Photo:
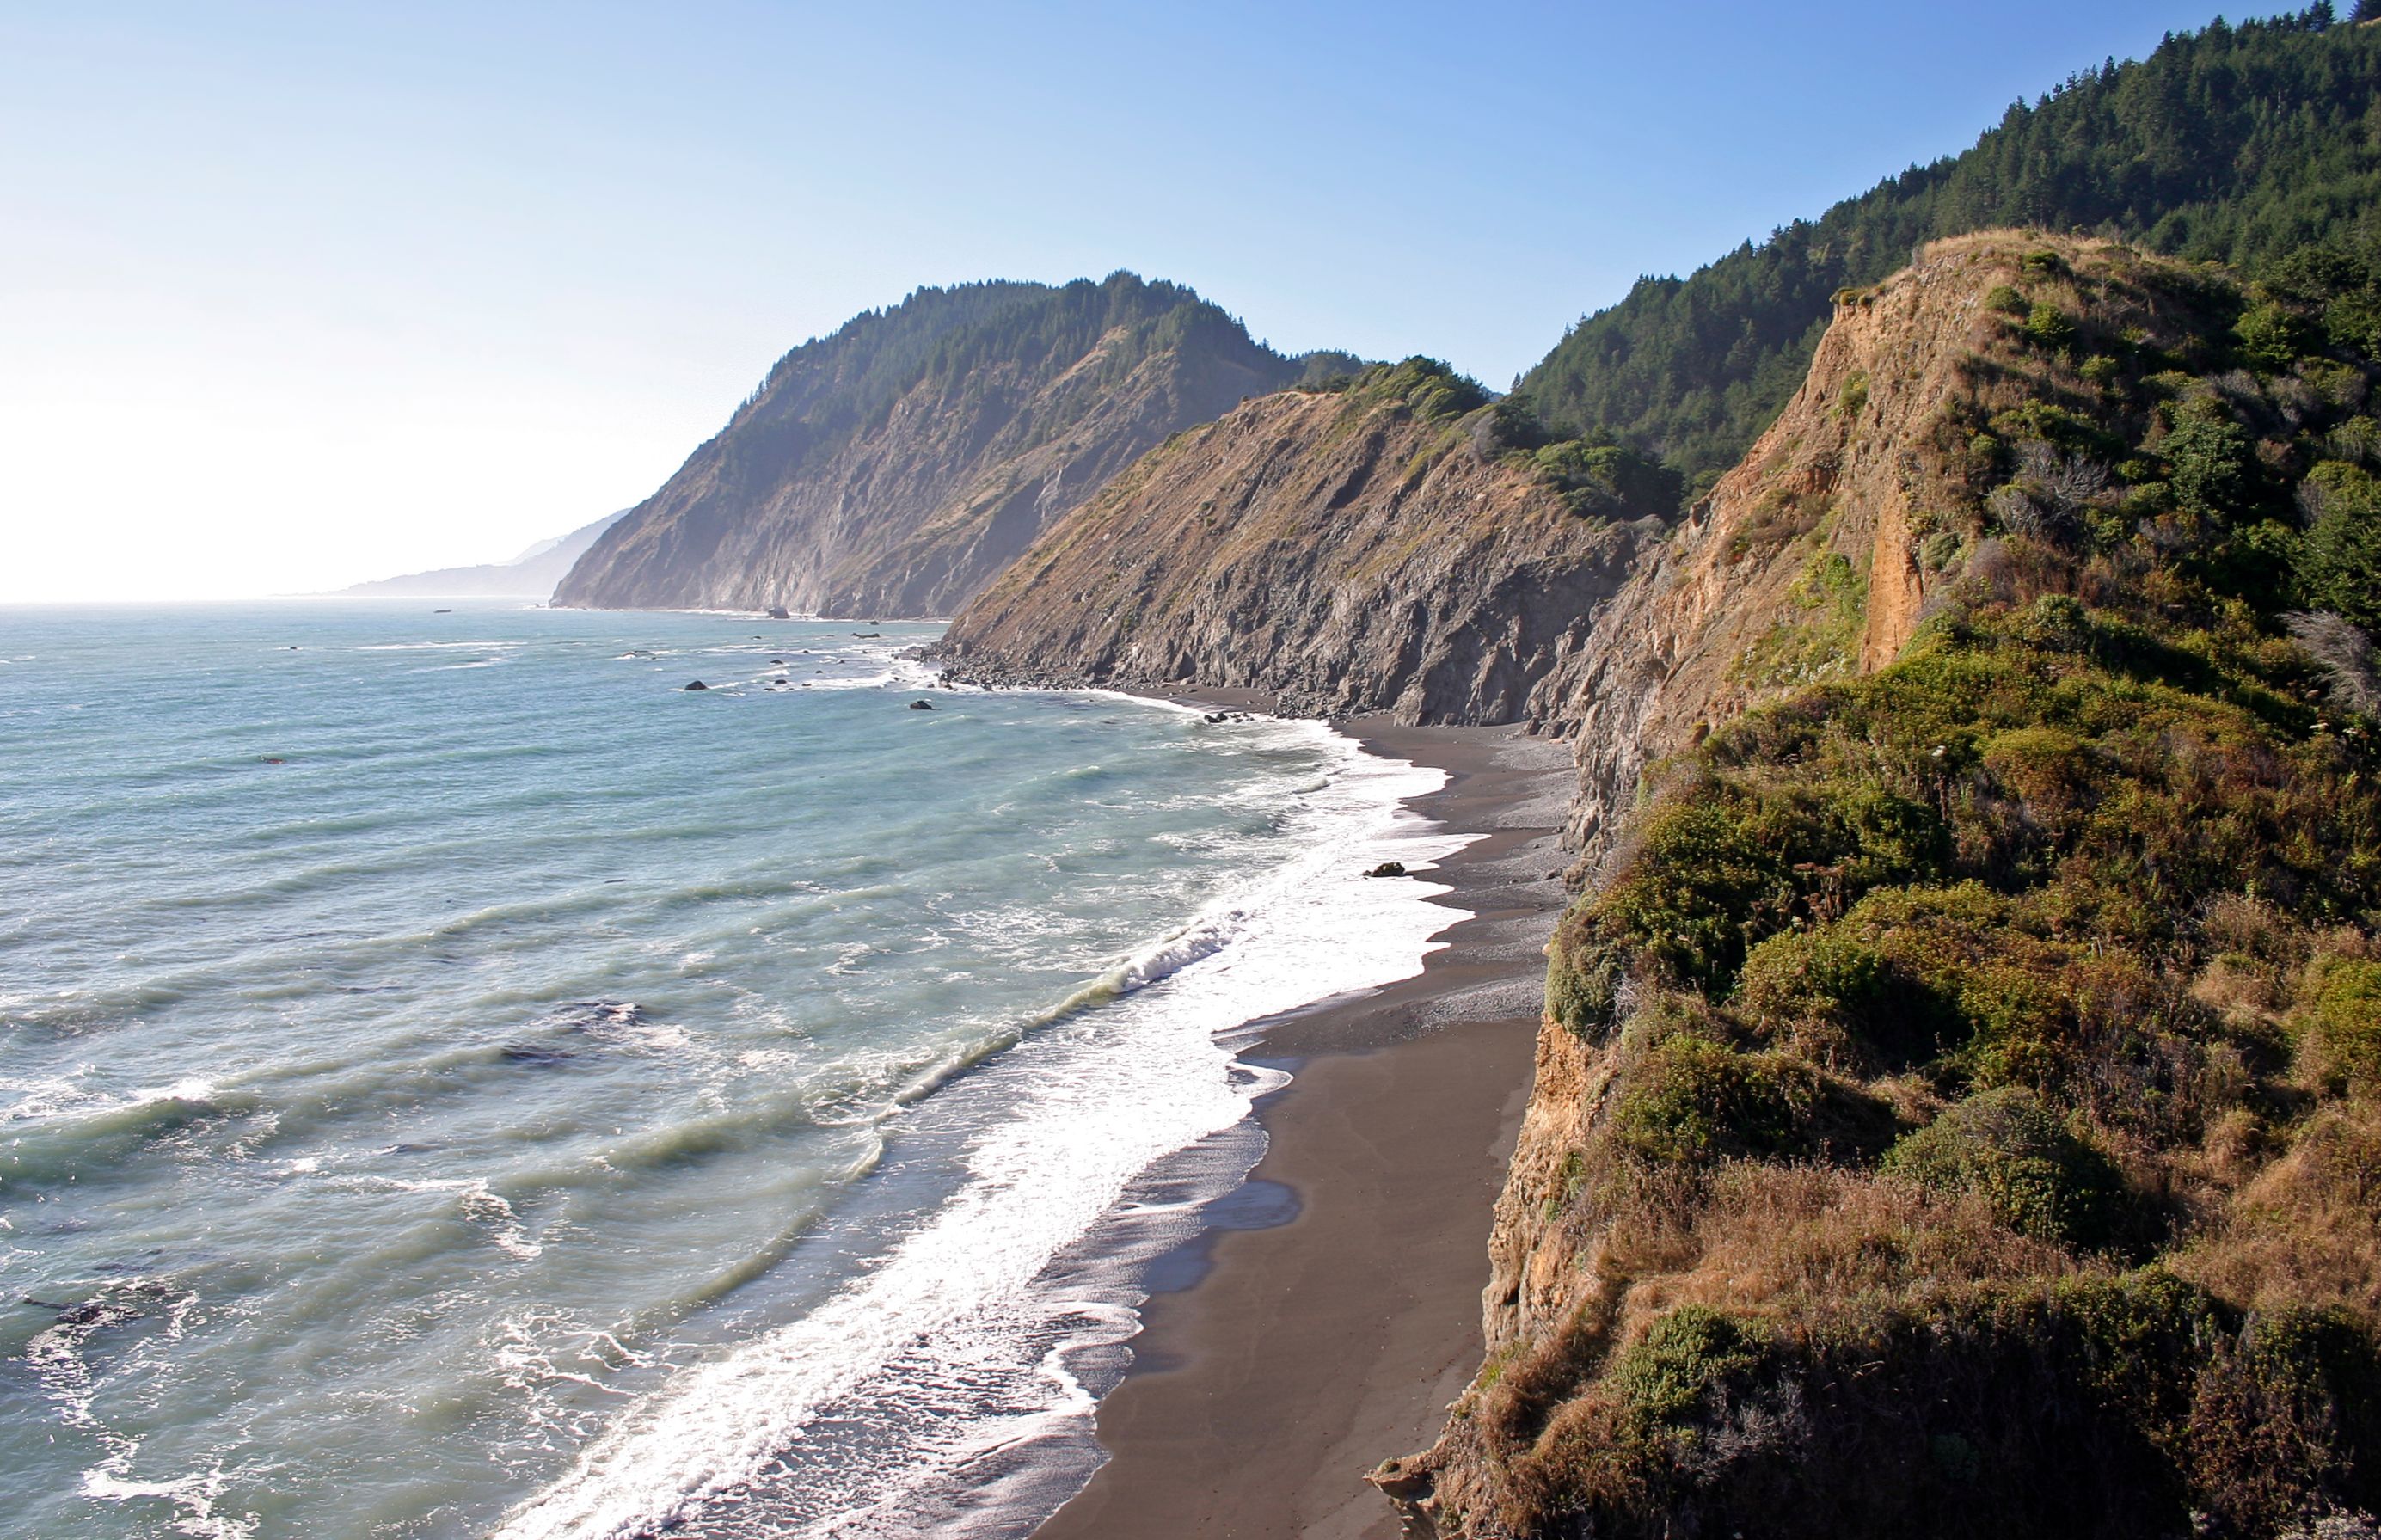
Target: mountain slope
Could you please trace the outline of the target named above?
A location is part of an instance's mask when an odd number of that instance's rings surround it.
[[[1025,547],[1036,533],[1166,435],[1300,378],[1310,361],[1286,359],[1252,341],[1238,323],[1185,289],[1119,274],[1098,285],[983,284],[919,293],[788,354],[724,430],[589,551],[556,592],[556,604],[591,607],[783,608],[809,613],[923,616],[949,613]],[[1328,370],[1347,361],[1319,355],[1313,366]]]
[[[541,542],[510,561],[431,570],[355,584],[336,592],[342,595],[446,597],[518,596],[544,600],[579,557],[613,524],[626,516],[627,509],[583,525],[560,537]]]
[[[1408,1513],[1443,1536],[2288,1535],[2381,1507],[2381,802],[2369,634],[2282,612],[2381,585],[2381,422],[2353,296],[2375,274],[2334,266],[2319,293],[2264,299],[2226,276],[2100,242],[1991,234],[1930,247],[1911,270],[1841,304],[1809,379],[1755,450],[1606,608],[1585,649],[1580,751],[1595,879],[1556,933],[1534,1087],[1493,1237],[1486,1363],[1434,1449],[1374,1475]]]
[[[2324,238],[2381,238],[2366,214],[2381,199],[2381,141],[2367,129],[2381,92],[2381,27],[2334,25],[2321,5],[2297,16],[2171,36],[2145,60],[2085,71],[2033,104],[2019,104],[1969,152],[1889,178],[1867,193],[1741,248],[1686,278],[1643,278],[1619,304],[1582,320],[1520,383],[1520,390],[1559,431],[1613,439],[1671,464],[1697,492],[1739,458],[1799,386],[1838,287],[1872,284],[1904,265],[1919,242],[2005,226],[2120,235],[2149,250],[2260,270],[2267,261]]]
[[[1636,545],[1664,527],[1618,506],[1581,512],[1529,456],[1505,444],[1479,389],[1427,360],[1375,368],[1338,390],[1291,391],[1245,403],[1215,423],[1169,439],[1040,540],[971,605],[930,652],[961,679],[1154,685],[1185,681],[1275,692],[1288,708],[1322,714],[1387,709],[1408,722],[1523,721],[1627,572]]]

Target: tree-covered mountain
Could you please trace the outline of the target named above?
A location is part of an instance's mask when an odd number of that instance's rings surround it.
[[[2367,215],[2381,195],[2381,28],[2338,22],[2328,4],[2292,16],[2169,36],[2147,59],[2085,70],[2032,104],[2019,103],[1968,152],[1888,178],[1868,192],[1732,252],[1687,278],[1644,277],[1620,303],[1584,319],[1521,382],[1521,393],[1556,431],[1624,443],[1680,471],[1696,495],[1738,459],[1801,384],[1838,289],[1874,283],[1905,264],[1919,243],[2003,226],[2096,233],[2193,261],[2219,260],[2256,277],[2277,258],[2312,243],[2376,244],[2381,227]]]
[[[1354,366],[1345,354],[1286,358],[1251,338],[1237,320],[1186,288],[1119,273],[1098,284],[983,283],[918,290],[897,307],[866,313],[784,356],[718,434],[592,547],[556,590],[556,603],[593,607],[783,607],[796,612],[920,616],[951,612],[1042,530],[1168,434],[1216,417],[1245,397]]]

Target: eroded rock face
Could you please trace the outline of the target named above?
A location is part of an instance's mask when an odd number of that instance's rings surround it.
[[[987,682],[1154,686],[1187,683],[1274,693],[1285,710],[1316,715],[1387,710],[1406,723],[1533,723],[1559,731],[1557,679],[1565,678],[1643,544],[1663,532],[1657,520],[1626,524],[1573,515],[1521,457],[1484,448],[1462,421],[1359,392],[1288,392],[1252,401],[1158,448],[1036,544],[959,617],[933,653],[959,678]]]
[[[1966,392],[1963,366],[1993,345],[1999,324],[1984,299],[1994,285],[2016,275],[2022,252],[2042,243],[2002,233],[1959,238],[1929,246],[1918,263],[1873,289],[1845,295],[1802,387],[1779,418],[1608,606],[1564,683],[1572,691],[1554,713],[1573,723],[1581,781],[1567,839],[1591,859],[1610,840],[1650,763],[1691,742],[1699,731],[1792,688],[1889,664],[1911,636],[1936,578],[1921,559],[1924,511],[1967,497],[1944,428],[1944,404]]]
[[[1236,323],[1183,290],[1119,275],[1100,286],[988,285],[924,294],[789,354],[761,390],[657,492],[604,533],[555,590],[556,605],[601,608],[720,608],[865,617],[950,615],[1044,530],[1167,435],[1294,380],[1303,365],[1255,344]]]

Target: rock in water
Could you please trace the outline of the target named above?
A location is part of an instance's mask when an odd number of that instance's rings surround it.
[[[707,691],[710,687],[698,678],[682,687],[685,691]]]
[[[1366,874],[1368,877],[1381,878],[1386,877],[1402,877],[1410,874],[1403,863],[1392,861],[1381,863]]]
[[[909,709],[915,710],[925,710],[930,711],[935,709],[930,702],[923,700],[913,700],[910,704]]]

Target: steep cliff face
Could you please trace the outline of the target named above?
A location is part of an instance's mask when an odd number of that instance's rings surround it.
[[[2299,505],[2337,520],[2366,442],[2375,365],[2302,311],[2253,310],[2226,277],[2093,242],[1998,233],[1940,243],[1876,289],[1841,296],[1808,382],[1750,456],[1637,570],[1565,666],[1582,787],[1574,832],[1593,878],[1555,936],[1535,1085],[1493,1234],[1485,1366],[1432,1450],[1374,1473],[1417,1530],[1447,1535],[2286,1534],[2381,1501],[2381,1241],[2369,1199],[2381,1131],[2381,1049],[2356,1069],[2350,1041],[2381,1043],[2381,817],[2367,727],[2338,727],[2366,676],[2336,663],[2331,686],[2281,626]]]
[[[1558,715],[1574,724],[1581,781],[1569,842],[1591,855],[1602,849],[1631,805],[1643,767],[1752,705],[1813,683],[1877,669],[1898,654],[1961,546],[1948,516],[1977,498],[1966,416],[1982,417],[1992,357],[2012,350],[2010,318],[1986,303],[1994,290],[2024,280],[2025,256],[2052,247],[2001,231],[1931,245],[1915,264],[1870,289],[1844,291],[1803,385],[1740,465],[1727,474],[1615,600],[1563,678]],[[2057,242],[2086,272],[2113,261],[2106,247]]]
[[[1189,682],[1276,693],[1286,710],[1316,714],[1386,710],[1407,722],[1535,722],[1551,729],[1549,681],[1562,678],[1644,541],[1665,528],[1658,519],[1582,516],[1523,451],[1503,446],[1478,394],[1439,370],[1412,361],[1374,371],[1342,391],[1292,391],[1255,400],[1161,446],[1040,541],[958,618],[933,653],[962,679],[1155,686]]]
[[[1235,321],[1184,289],[1120,274],[1099,285],[990,284],[920,292],[893,311],[863,317],[784,358],[759,392],[652,497],[630,512],[575,565],[554,593],[556,605],[588,607],[784,608],[797,613],[921,617],[951,613],[1056,519],[1167,435],[1298,378],[1306,365],[1256,345]]]

